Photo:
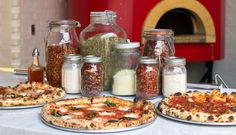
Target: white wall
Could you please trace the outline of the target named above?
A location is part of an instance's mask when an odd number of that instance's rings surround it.
[[[226,0],[226,10],[225,34],[225,58],[222,60],[215,62],[214,69],[214,73],[218,73],[222,75],[223,79],[227,82],[230,87],[236,88],[236,5],[236,0]]]
[[[0,67],[10,67],[27,68],[31,64],[32,60],[31,53],[32,55],[33,48],[37,47],[41,53],[40,60],[43,65],[45,60],[44,54],[45,50],[45,46],[44,39],[47,32],[47,28],[49,21],[53,20],[66,19],[67,17],[67,0],[0,0],[0,14],[1,18],[0,25]],[[36,34],[34,35],[31,34],[31,25],[34,24],[36,29]]]

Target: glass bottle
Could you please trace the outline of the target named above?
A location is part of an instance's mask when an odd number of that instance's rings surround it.
[[[31,82],[43,82],[44,78],[44,70],[42,66],[40,65],[39,58],[40,53],[39,52],[37,48],[34,48],[33,53],[32,51],[33,61],[31,65],[28,69],[28,81]]]
[[[90,15],[90,23],[85,29],[81,31],[80,36],[80,40],[81,42],[80,47],[81,55],[85,56],[88,55],[92,55],[101,56],[102,58],[102,62],[104,70],[104,89],[109,90],[111,87],[112,74],[111,67],[111,54],[113,47],[113,46],[127,38],[127,34],[126,33],[120,26],[116,24],[116,13],[112,11],[105,11],[103,12],[91,12]]]
[[[162,88],[162,92],[165,97],[167,97],[175,93],[180,92],[186,92],[187,88],[187,74],[185,66],[185,58],[179,57],[169,57],[165,59],[165,66],[164,64],[162,79],[163,77]]]
[[[84,58],[84,63],[81,70],[81,94],[84,96],[89,97],[94,96],[98,96],[102,93],[103,89],[103,72],[102,61],[101,57],[98,57],[90,55],[90,56]]]
[[[50,22],[49,27],[50,29],[47,35],[46,42],[46,74],[47,80],[49,84],[55,87],[61,87],[61,70],[64,59],[64,55],[67,54],[78,54],[79,52],[79,41],[76,33],[75,28],[80,26],[79,22],[72,20],[62,20],[58,21],[54,21]]]
[[[62,68],[62,87],[65,89],[66,93],[72,93],[70,94],[80,93],[81,89],[81,73],[82,61],[82,57],[79,55],[73,54],[69,54],[64,56],[64,62]]]
[[[159,63],[161,69],[164,61],[164,58],[166,58],[170,56],[174,56],[175,52],[174,41],[174,34],[172,30],[170,29],[149,29],[151,30],[146,30],[143,32],[144,42],[143,56],[146,56],[153,57],[157,58],[159,62]]]
[[[138,47],[141,45],[137,42],[132,42],[128,43],[121,43],[115,46],[115,48],[112,57],[112,69],[113,73],[112,90],[112,94],[117,95],[124,96],[131,95],[135,95],[136,91],[136,73],[135,71],[137,66],[139,54],[138,51]]]

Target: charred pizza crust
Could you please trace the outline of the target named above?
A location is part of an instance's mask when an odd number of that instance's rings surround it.
[[[59,88],[53,87],[46,83],[35,82],[29,83],[31,82],[24,82],[26,83],[21,83],[14,87],[0,87],[0,106],[22,106],[35,105],[42,104],[54,101],[59,99],[65,96],[65,92],[63,89]]]
[[[155,119],[156,117],[155,107],[152,103],[142,100],[138,100],[134,102],[114,97],[110,96],[105,97],[94,97],[86,98],[88,97],[69,99],[55,102],[47,104],[43,107],[41,112],[43,119],[49,123],[59,126],[67,128],[80,129],[91,129],[95,130],[102,129],[116,129],[123,128],[132,127],[147,123]]]
[[[212,92],[197,92],[199,91],[184,93],[177,93],[166,98],[165,98],[159,103],[158,108],[161,113],[177,118],[185,120],[201,122],[236,122],[236,93],[231,93],[229,94],[225,93],[221,93],[217,90],[213,90]]]

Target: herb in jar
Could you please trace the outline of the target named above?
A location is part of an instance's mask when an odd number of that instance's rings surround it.
[[[85,56],[86,55],[92,55],[101,56],[102,58],[102,62],[104,70],[104,89],[110,89],[111,85],[112,76],[111,63],[111,54],[113,46],[118,43],[121,42],[122,39],[118,38],[114,33],[102,33],[100,34],[96,34],[95,36],[91,37],[87,40],[83,41],[80,47],[81,55]]]

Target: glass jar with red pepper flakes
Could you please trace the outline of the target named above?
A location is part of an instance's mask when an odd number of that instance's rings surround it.
[[[136,97],[144,99],[152,99],[157,97],[159,93],[159,71],[158,62],[155,58],[145,57],[141,57],[139,61],[139,65],[137,69],[136,70],[137,82],[136,86],[137,85]]]
[[[170,29],[149,29],[151,30],[146,30],[143,32],[144,42],[143,56],[154,57],[158,59],[160,67],[162,67],[162,65],[164,62],[164,58],[166,58],[170,56],[174,56],[175,52],[174,41],[174,32]]]
[[[103,75],[104,73],[102,65],[102,61],[101,57],[98,57],[90,55],[90,56],[84,58],[84,63],[81,70],[81,91],[82,95],[88,97],[95,96],[99,96],[103,90]]]

